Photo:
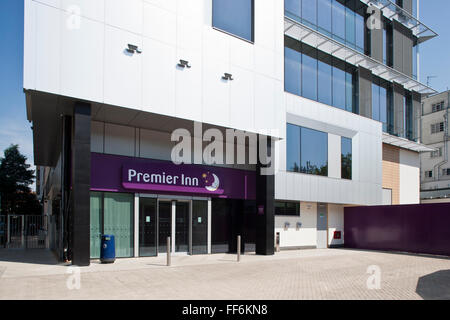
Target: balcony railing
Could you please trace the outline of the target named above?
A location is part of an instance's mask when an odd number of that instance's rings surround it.
[[[421,83],[409,76],[392,68],[387,66],[371,57],[368,56],[311,28],[289,17],[285,16],[284,20],[285,28],[285,35],[307,44],[332,56],[356,66],[360,66],[369,70],[375,75],[390,82],[395,82],[401,85],[407,90],[417,92],[421,94],[433,94],[438,92],[426,85]]]
[[[374,6],[381,10],[384,16],[390,20],[395,20],[399,22],[407,28],[411,30],[414,36],[418,37],[418,42],[421,43],[428,40],[438,36],[438,34],[430,28],[421,22],[405,10],[389,0],[359,0],[369,6]]]

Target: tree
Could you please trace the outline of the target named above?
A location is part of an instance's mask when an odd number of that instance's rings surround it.
[[[22,195],[31,193],[30,186],[33,182],[34,177],[34,170],[30,169],[30,165],[26,163],[27,157],[20,153],[18,145],[12,145],[4,151],[4,157],[0,159],[0,189],[2,204],[2,212],[7,214],[9,213],[13,213],[16,208],[16,202],[19,198],[23,199],[27,197]]]

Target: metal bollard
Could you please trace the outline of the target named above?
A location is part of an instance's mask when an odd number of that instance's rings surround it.
[[[241,237],[239,234],[237,237],[237,262],[240,262],[241,250]]]
[[[171,266],[171,244],[170,237],[167,237],[167,266]]]

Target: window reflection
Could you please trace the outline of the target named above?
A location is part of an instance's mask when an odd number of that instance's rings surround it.
[[[347,179],[351,180],[352,178],[352,139],[344,137],[341,137],[341,175],[342,179]]]
[[[213,0],[213,20],[212,22],[214,27],[249,41],[253,41],[253,0]]]
[[[316,175],[328,176],[328,135],[327,133],[311,129],[297,126],[292,124],[287,124],[287,171],[297,172]]]
[[[345,62],[307,45],[299,42],[289,37],[285,37],[285,91],[313,100],[352,112],[358,113],[356,94],[357,87],[357,69],[353,66]]]
[[[360,1],[350,0],[285,0],[285,15],[313,29],[321,32],[328,36],[361,52],[364,52],[365,23],[364,14],[364,6]]]

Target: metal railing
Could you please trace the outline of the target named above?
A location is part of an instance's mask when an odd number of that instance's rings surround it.
[[[49,247],[48,236],[48,216],[38,216],[16,215],[0,216],[0,244],[4,247],[14,249],[44,249]]]
[[[6,226],[6,216],[1,215],[0,218],[0,247],[2,247],[6,246],[7,227]]]

